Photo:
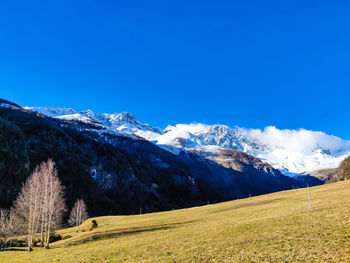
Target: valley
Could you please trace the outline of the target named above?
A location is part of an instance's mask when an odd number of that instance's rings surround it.
[[[76,232],[77,228],[68,228],[57,231],[65,240],[53,242],[49,250],[35,248],[34,252],[16,251],[0,252],[0,262],[145,262],[346,262],[350,261],[350,181],[346,181],[309,188],[310,192],[313,210],[309,212],[307,193],[306,189],[292,190],[222,203],[165,212],[128,216],[107,216],[88,219],[80,228],[80,232]],[[96,230],[89,231],[90,223],[95,218],[99,226]]]

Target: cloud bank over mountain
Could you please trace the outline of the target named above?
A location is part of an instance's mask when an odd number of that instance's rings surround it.
[[[350,151],[350,141],[347,141],[335,136],[327,134],[321,131],[314,131],[303,129],[292,130],[290,129],[279,129],[274,126],[269,126],[262,129],[251,129],[239,128],[240,133],[250,138],[254,138],[263,144],[268,145],[274,148],[281,148],[288,149],[292,151],[299,152],[308,155],[313,153],[318,149],[323,149],[333,155],[341,155],[346,152]]]

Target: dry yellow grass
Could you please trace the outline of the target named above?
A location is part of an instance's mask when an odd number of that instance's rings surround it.
[[[91,231],[87,230],[92,219],[87,220],[81,228],[88,231],[77,233],[73,227],[58,232],[63,236],[71,235],[71,238],[53,243],[50,250],[37,248],[31,253],[20,251],[0,252],[0,262],[350,262],[350,181],[343,182],[310,188],[313,207],[313,212],[308,212],[308,201],[306,189],[302,189],[280,192],[267,195],[206,206],[166,212],[133,216],[111,216],[95,218],[100,226],[96,229]]]

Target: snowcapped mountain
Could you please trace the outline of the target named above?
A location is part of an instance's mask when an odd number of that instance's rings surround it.
[[[154,133],[157,137],[164,132],[159,128],[154,128],[147,124],[142,124],[138,122],[134,115],[128,112],[108,114],[106,113],[96,113],[90,110],[82,111],[79,112],[71,108],[38,107],[24,107],[25,109],[35,111],[44,115],[62,120],[82,122],[88,124],[92,124],[98,126],[98,128],[102,128],[104,130],[101,132],[109,132],[121,134],[130,136],[131,135],[137,135],[143,137],[142,135],[144,135],[151,138]]]
[[[113,133],[136,137],[141,137],[177,154],[181,153],[180,149],[196,152],[207,158],[220,163],[226,149],[231,149],[241,151],[254,156],[270,164],[288,176],[305,173],[316,170],[330,168],[336,168],[343,159],[350,154],[350,142],[323,132],[313,131],[303,129],[295,130],[280,130],[275,127],[267,127],[263,130],[257,129],[246,129],[238,127],[231,128],[225,125],[185,124],[169,125],[166,129],[155,128],[147,124],[141,123],[129,112],[109,114],[105,113],[95,113],[90,110],[80,112],[70,108],[25,107],[25,109],[33,110],[53,118],[70,121],[80,122],[93,125],[98,133]]]
[[[350,154],[350,141],[346,141],[334,136],[328,135],[322,132],[315,132],[302,129],[298,130],[280,130],[274,127],[267,127],[263,130],[255,130],[239,128],[240,127],[233,128],[223,125],[183,124],[179,124],[175,126],[167,126],[165,134],[158,136],[157,144],[171,145],[177,147],[184,147],[190,149],[195,148],[208,153],[225,149],[233,149],[247,153],[256,157],[270,164],[275,168],[281,170],[284,174],[291,175],[305,173],[316,170],[330,168],[336,168],[343,159]]]

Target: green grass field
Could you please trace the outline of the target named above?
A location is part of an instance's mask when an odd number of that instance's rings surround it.
[[[150,214],[131,216],[111,216],[95,218],[100,226],[96,230],[87,231],[91,218],[80,227],[87,230],[78,232],[73,228],[65,229],[57,232],[63,236],[73,236],[70,238],[52,243],[52,248],[48,250],[36,248],[34,252],[16,251],[0,252],[0,262],[350,262],[350,181],[346,181],[310,188],[313,210],[309,213],[307,190],[303,189],[287,191],[212,205],[180,210]]]

